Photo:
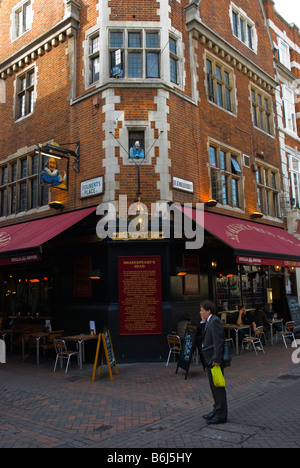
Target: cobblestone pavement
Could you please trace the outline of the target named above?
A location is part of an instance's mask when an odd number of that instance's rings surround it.
[[[101,377],[92,382],[92,364],[86,364],[81,372],[77,367],[75,359],[66,375],[60,368],[53,374],[54,359],[50,358],[37,366],[32,355],[23,364],[18,356],[14,356],[5,364],[0,365],[0,389],[2,397],[0,403],[0,448],[93,448],[98,447],[114,449],[129,448],[184,449],[217,447],[236,448],[263,447],[267,448],[300,447],[300,365],[292,362],[292,348],[285,349],[281,342],[273,347],[267,346],[265,355],[251,352],[234,357],[232,365],[226,372],[227,391],[229,407],[229,421],[226,425],[208,426],[201,415],[211,410],[212,404],[207,378],[200,365],[192,365],[186,381],[183,369],[175,375],[176,364],[154,363],[124,364],[118,366],[119,373],[110,382],[106,366],[102,368]]]

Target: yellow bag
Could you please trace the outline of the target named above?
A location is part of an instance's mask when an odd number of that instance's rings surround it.
[[[212,378],[213,376],[213,382],[215,387],[225,387],[225,380],[221,369],[220,366],[215,366],[211,368]]]

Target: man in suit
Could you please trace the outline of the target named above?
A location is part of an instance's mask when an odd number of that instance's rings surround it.
[[[225,387],[215,387],[213,381],[211,372],[211,368],[220,364],[222,371],[224,344],[224,331],[220,319],[215,314],[215,306],[211,301],[207,300],[201,303],[200,315],[202,321],[205,325],[202,338],[202,350],[207,348],[211,351],[207,352],[203,351],[202,355],[207,372],[210,386],[214,401],[214,406],[212,412],[203,416],[206,420],[208,424],[222,424],[227,422],[227,400]]]

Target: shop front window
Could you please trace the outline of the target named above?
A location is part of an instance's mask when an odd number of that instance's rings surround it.
[[[22,318],[31,317],[44,319],[51,318],[53,311],[53,280],[52,276],[46,273],[36,272],[34,272],[25,274],[25,272],[15,273],[8,275],[3,284],[4,307],[7,312],[9,317],[14,318]]]

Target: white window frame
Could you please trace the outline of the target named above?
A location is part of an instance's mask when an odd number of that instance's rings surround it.
[[[141,80],[161,80],[162,71],[161,68],[161,30],[157,28],[150,29],[152,28],[110,28],[108,37],[109,53],[109,78],[112,79]],[[141,77],[129,77],[128,73],[129,69],[129,55],[132,53],[136,53],[141,54]],[[111,54],[120,50],[122,60],[123,74],[116,78],[111,75]],[[149,53],[158,54],[158,61],[159,77],[148,77],[147,68],[147,54]],[[113,33],[123,33],[123,46],[119,48],[110,47],[110,35]],[[129,47],[128,43],[129,33],[140,33],[141,39],[140,47]],[[152,47],[147,47],[146,40],[147,34],[158,34],[159,47],[156,48]]]
[[[290,70],[291,70],[291,65],[290,48],[286,41],[285,42],[282,38],[278,38],[278,46],[277,44],[278,50],[278,59],[280,63]]]
[[[12,41],[16,40],[28,32],[32,27],[33,17],[32,0],[23,0],[14,7],[12,11]],[[27,11],[26,7],[29,7],[29,10]]]
[[[283,121],[285,129],[286,129],[296,134],[297,134],[296,114],[295,105],[294,93],[292,89],[285,85],[282,85],[282,93],[283,113],[283,117],[284,117]]]
[[[36,100],[36,67],[34,66],[23,71],[16,76],[15,87],[15,105],[14,109],[15,117],[15,121],[25,118],[33,114]],[[20,101],[23,96],[24,102],[24,112],[20,112]],[[25,81],[25,87],[21,88],[20,84],[23,78]],[[28,80],[28,76],[33,76],[33,81],[31,84]]]
[[[300,161],[299,157],[289,154],[289,172],[290,176],[291,192],[291,198],[295,200],[295,202],[293,206],[297,208],[300,208]],[[297,167],[294,166],[297,165]]]
[[[254,52],[257,53],[258,39],[255,23],[251,20],[243,10],[238,7],[232,2],[230,5],[230,21],[232,26],[232,30],[234,37],[238,38],[241,42]],[[233,20],[233,13],[237,14],[237,20],[236,29]],[[251,35],[249,36],[249,30]]]

